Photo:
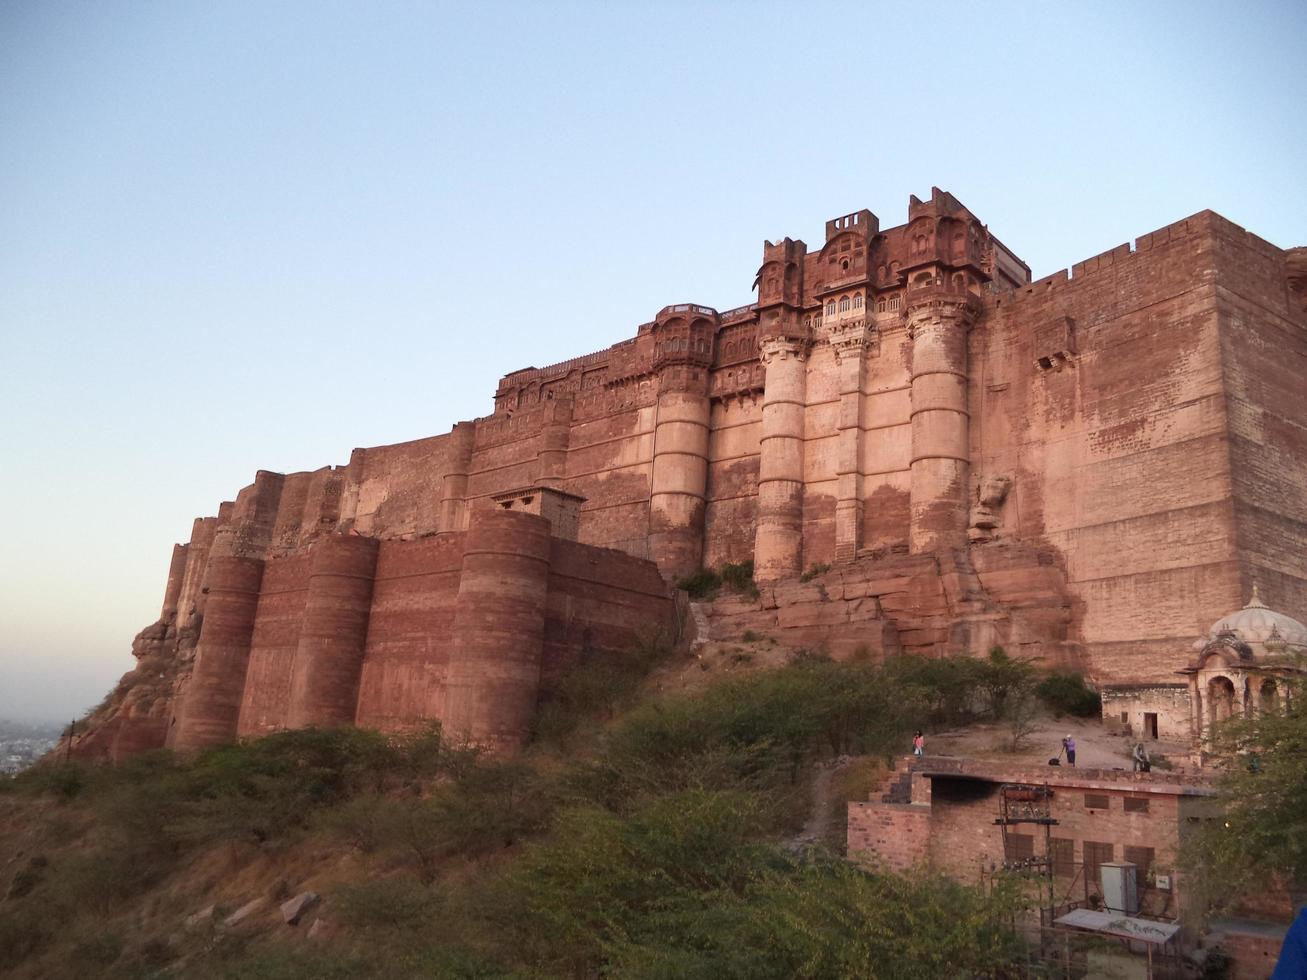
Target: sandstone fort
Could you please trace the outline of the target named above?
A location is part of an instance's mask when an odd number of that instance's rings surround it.
[[[1105,694],[1106,710],[1176,737],[1196,734],[1216,707],[1195,677],[1195,643],[1238,642],[1212,625],[1258,591],[1265,643],[1307,644],[1292,631],[1307,605],[1307,249],[1282,250],[1207,210],[1034,282],[1020,257],[951,194],[936,189],[890,228],[866,209],[825,222],[824,241],[765,241],[757,269],[741,255],[740,295],[755,287],[757,300],[727,311],[675,301],[606,349],[505,375],[493,395],[493,412],[416,442],[354,450],[347,463],[299,473],[263,471],[174,548],[160,619],[135,639],[139,668],[127,676],[80,751],[114,758],[164,744],[186,749],[289,727],[354,723],[397,731],[436,722],[476,740],[511,747],[526,739],[542,679],[579,658],[615,655],[656,631],[767,629],[788,641],[848,654],[982,655],[993,646],[1083,671]],[[705,615],[675,597],[674,583],[701,568],[752,561],[760,596],[719,603]]]

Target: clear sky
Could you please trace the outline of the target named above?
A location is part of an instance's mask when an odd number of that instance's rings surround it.
[[[131,2],[6,2],[0,6],[0,554],[0,716],[67,718],[95,703],[131,664],[130,638],[158,615],[172,545],[263,468],[288,471],[347,461],[351,449],[430,435],[491,410],[495,381],[507,371],[586,353],[627,337],[666,303],[694,301],[724,309],[747,303],[763,240],[787,235],[820,244],[824,220],[868,206],[889,227],[905,220],[908,195],[939,186],[956,194],[1041,276],[1208,207],[1283,247],[1307,243],[1307,3],[1165,3],[541,4]]]

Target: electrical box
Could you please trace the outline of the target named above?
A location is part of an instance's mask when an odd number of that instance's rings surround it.
[[[1110,862],[1102,864],[1100,870],[1103,901],[1109,911],[1131,915],[1136,914],[1139,910],[1136,864],[1125,862]]]

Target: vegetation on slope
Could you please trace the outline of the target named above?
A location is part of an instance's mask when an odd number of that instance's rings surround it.
[[[833,850],[787,846],[809,809],[806,768],[822,757],[851,753],[887,756],[901,752],[911,728],[1000,713],[1035,682],[1029,667],[1001,656],[981,661],[900,659],[883,666],[801,657],[784,669],[733,677],[693,694],[637,699],[638,680],[657,655],[647,650],[624,662],[584,664],[553,688],[549,699],[572,720],[542,724],[535,746],[515,760],[492,759],[443,741],[436,731],[398,740],[355,729],[288,732],[183,758],[159,751],[116,766],[45,765],[6,785],[0,808],[15,854],[0,870],[0,969],[22,977],[58,975],[240,977],[791,977],[1003,975],[1024,953],[1006,924],[1019,897],[1001,890],[988,896],[934,877],[905,878],[853,868]],[[187,916],[216,900],[221,915],[252,897],[285,898],[307,886],[323,894],[332,936],[310,941],[306,929],[272,925],[272,905],[246,930],[185,923]]]

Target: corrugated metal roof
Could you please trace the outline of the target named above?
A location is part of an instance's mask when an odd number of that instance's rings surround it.
[[[1132,940],[1158,945],[1164,944],[1173,938],[1180,928],[1178,924],[1161,922],[1088,909],[1076,909],[1055,920],[1057,924],[1103,933]]]

